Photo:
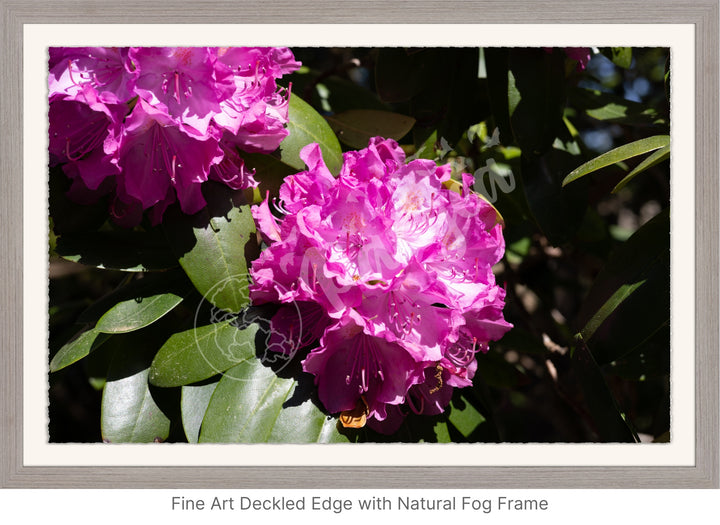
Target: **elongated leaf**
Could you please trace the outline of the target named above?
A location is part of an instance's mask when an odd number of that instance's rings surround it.
[[[259,359],[251,357],[224,373],[214,392],[206,413],[200,435],[199,442],[270,443],[320,443],[347,442],[347,438],[338,432],[335,419],[324,414],[311,399],[312,381],[306,376],[301,387],[293,378],[278,377],[270,368],[265,367]]]
[[[578,87],[569,91],[569,101],[572,107],[585,112],[589,116],[595,119],[604,121],[637,126],[657,126],[661,129],[666,128],[668,119],[656,109],[641,103],[629,100],[610,93]]]
[[[105,334],[101,334],[97,329],[91,329],[84,332],[74,339],[63,346],[53,357],[50,363],[49,368],[50,372],[54,372],[66,367],[82,359],[106,342],[110,336]]]
[[[162,387],[182,386],[201,381],[223,372],[243,361],[255,356],[255,337],[259,326],[254,324],[244,329],[239,329],[229,321],[203,326],[173,334],[159,350],[152,363],[149,376],[149,383]]]
[[[177,261],[174,257],[172,252],[162,239],[144,232],[112,232],[91,232],[64,234],[57,238],[56,253],[65,259],[100,268],[126,271],[131,272],[141,272],[157,270],[166,270],[177,266]]]
[[[241,192],[235,192],[223,185],[209,182],[204,185],[203,192],[208,204],[204,209],[191,217],[178,212],[168,213],[164,222],[165,231],[183,269],[199,293],[209,302],[221,310],[238,312],[249,303],[247,256],[255,256],[258,249],[255,232],[255,225],[249,206]]]
[[[187,439],[189,443],[197,443],[202,422],[206,411],[213,393],[219,381],[213,381],[205,384],[183,386],[181,390],[181,408],[183,428]]]
[[[397,140],[402,139],[412,128],[415,122],[414,118],[404,115],[387,111],[369,110],[350,110],[345,112],[325,117],[333,130],[342,142],[354,148],[362,149],[368,146],[369,139],[377,136]]]
[[[83,313],[80,318],[91,322],[96,315],[100,315],[96,325],[97,331],[105,333],[122,333],[137,330],[149,325],[161,318],[182,302],[183,296],[189,293],[190,288],[183,276],[175,273],[164,273],[159,275],[151,275],[132,282],[120,288],[94,305]]]
[[[563,187],[564,186],[590,173],[611,165],[667,146],[670,142],[670,135],[659,135],[639,140],[619,147],[605,153],[581,165],[566,176],[562,183]]]
[[[101,413],[101,427],[103,439],[109,442],[143,442],[164,441],[169,435],[170,421],[155,401],[148,384],[149,363],[154,349],[154,338],[144,338],[138,331],[131,334],[115,337],[113,343],[119,345],[114,354],[108,372],[107,381],[103,390]]]
[[[296,95],[291,95],[289,103],[289,119],[287,127],[289,134],[282,142],[280,146],[280,160],[286,164],[298,170],[305,170],[305,164],[299,156],[300,150],[310,143],[318,143],[324,160],[331,173],[337,175],[342,165],[342,150],[337,138],[326,120],[321,116],[306,102]]]
[[[579,333],[588,345],[598,363],[605,364],[625,355],[642,344],[669,323],[670,311],[670,289],[669,211],[666,209],[638,230],[611,254],[604,268],[598,275],[582,306],[578,318],[580,329]],[[669,352],[669,340],[665,350]]]
[[[621,303],[629,297],[639,288],[646,283],[646,279],[641,279],[636,282],[628,283],[621,285],[600,308],[580,332],[585,340],[589,340],[594,334],[597,329],[615,310]]]
[[[192,286],[182,269],[178,268],[165,272],[156,272],[139,274],[129,273],[116,289],[93,303],[79,314],[76,323],[96,325],[100,319],[112,309],[121,303],[134,301],[141,305],[145,299],[167,293],[179,297],[183,297],[190,293]]]
[[[662,162],[670,157],[670,146],[668,145],[656,151],[645,159],[637,166],[613,188],[612,193],[616,193],[622,189],[626,185],[638,174]]]

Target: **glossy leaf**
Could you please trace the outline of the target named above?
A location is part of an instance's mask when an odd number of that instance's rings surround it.
[[[411,130],[415,122],[414,118],[404,115],[387,111],[369,110],[352,110],[325,117],[340,141],[354,148],[359,149],[367,147],[370,138],[378,136],[399,141]]]
[[[176,276],[163,275],[158,278],[146,277],[133,282],[121,288],[99,303],[103,305],[111,305],[97,321],[96,330],[105,333],[122,333],[137,330],[154,323],[172,310],[182,302],[184,295],[188,293],[189,289],[178,281]],[[85,313],[85,316],[92,316],[92,308],[90,313]]]
[[[138,332],[122,336],[116,336],[114,343],[120,345],[114,353],[108,372],[107,381],[103,390],[101,413],[101,427],[103,439],[109,442],[120,442],[125,443],[163,441],[168,437],[170,429],[170,421],[157,404],[148,384],[149,363],[154,349],[154,338],[145,338]]]
[[[165,231],[183,269],[199,293],[211,304],[222,310],[238,312],[249,303],[247,256],[254,257],[258,251],[255,225],[249,206],[241,192],[235,192],[220,184],[206,183],[203,192],[208,204],[204,209],[191,217],[177,212],[168,214],[164,223]]]
[[[670,146],[668,145],[659,149],[645,159],[637,166],[613,188],[612,193],[616,193],[624,187],[638,174],[670,158]]]
[[[224,373],[214,392],[206,413],[200,435],[200,442],[266,443],[322,443],[347,442],[347,438],[338,432],[336,419],[326,415],[315,404],[309,393],[312,389],[312,381],[308,376],[304,376],[301,384],[291,377],[280,377],[253,355]]]
[[[190,293],[192,287],[184,273],[180,268],[166,272],[158,272],[139,274],[131,274],[113,291],[93,303],[82,312],[77,319],[77,323],[96,325],[102,317],[108,314],[114,307],[119,306],[118,311],[108,316],[110,318],[121,312],[124,307],[134,311],[133,305],[122,304],[134,302],[140,307],[146,299],[165,294],[174,295],[180,299]],[[159,316],[155,320],[163,317]]]
[[[183,386],[181,390],[181,406],[182,422],[185,435],[189,443],[197,443],[202,422],[206,411],[213,393],[219,381],[213,381],[205,384]]]
[[[289,134],[282,142],[279,149],[281,161],[297,170],[304,170],[306,167],[299,154],[303,147],[311,143],[319,144],[323,158],[328,168],[333,174],[337,175],[342,165],[342,150],[336,136],[327,122],[317,111],[300,97],[294,95],[289,98],[289,120],[287,126]]]
[[[110,335],[102,334],[97,330],[93,328],[82,333],[77,337],[63,346],[53,357],[50,363],[49,368],[50,372],[55,372],[72,364],[82,359],[106,342]]]
[[[564,186],[588,174],[603,168],[634,157],[640,155],[668,146],[670,142],[670,135],[659,135],[639,140],[619,147],[605,153],[581,165],[567,175],[561,184]]]
[[[258,325],[253,324],[244,329],[239,329],[229,321],[203,326],[173,334],[159,350],[152,363],[149,378],[151,384],[162,387],[169,387],[186,385],[207,379],[232,367],[245,360],[255,356],[255,341]]]

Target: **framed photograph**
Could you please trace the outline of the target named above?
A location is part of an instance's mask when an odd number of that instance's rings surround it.
[[[718,488],[718,2],[700,0],[689,5],[575,2],[499,7],[490,2],[447,2],[441,8],[422,1],[373,11],[373,3],[262,5],[216,1],[203,11],[189,1],[163,5],[163,11],[119,2],[78,17],[76,2],[57,2],[50,13],[32,3],[3,5],[4,136],[1,142],[3,237],[2,486],[17,488],[273,488],[413,488]]]

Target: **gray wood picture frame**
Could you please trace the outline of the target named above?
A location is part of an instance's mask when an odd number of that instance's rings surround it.
[[[0,329],[0,422],[0,488],[474,488],[718,488],[719,347],[718,342],[718,203],[718,93],[718,0],[660,1],[619,0],[562,2],[522,0],[517,2],[452,0],[441,3],[421,1],[387,3],[374,0],[340,2],[323,0],[310,3],[275,0],[260,2],[177,0],[157,3],[133,2],[1,0],[3,73],[0,77],[0,115],[3,133],[0,142],[0,223],[2,227],[2,248],[0,255],[2,325]],[[695,28],[696,84],[695,290],[696,303],[695,466],[683,467],[392,467],[303,467],[293,466],[247,467],[30,467],[23,465],[23,336],[23,196],[22,177],[23,25],[43,23],[204,23],[452,23],[458,22],[479,24],[620,23],[693,24]]]

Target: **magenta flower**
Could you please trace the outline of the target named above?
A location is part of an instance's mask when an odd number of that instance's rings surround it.
[[[302,344],[311,347],[303,362],[304,371],[314,374],[320,400],[330,413],[340,413],[343,424],[359,426],[365,422],[382,432],[393,432],[408,412],[438,414],[448,405],[453,388],[470,385],[477,365],[476,355],[487,351],[489,341],[497,340],[512,327],[502,316],[505,293],[496,283],[491,267],[504,255],[504,241],[494,208],[467,188],[471,177],[466,175],[462,195],[445,188],[451,169],[422,159],[405,164],[405,155],[395,141],[373,138],[366,149],[346,153],[338,179],[329,174],[316,143],[306,146],[300,153],[309,170],[287,177],[280,189],[280,221],[272,214],[268,200],[252,209],[257,225],[269,246],[252,265],[251,296],[256,303],[271,302],[300,304],[300,322],[323,319],[313,336]]]
[[[570,48],[565,48],[565,50],[567,57],[578,62],[577,67],[578,70],[584,70],[591,57],[592,53],[591,48],[583,47],[568,47]]]
[[[159,223],[166,208],[177,201],[183,213],[193,214],[206,205],[200,188],[209,178],[237,190],[257,186],[253,172],[245,167],[240,151],[268,153],[276,149],[286,134],[288,92],[278,88],[275,80],[300,66],[288,48],[51,48],[49,53],[50,165],[62,164],[64,172],[74,181],[70,197],[84,203],[103,193],[114,192],[110,213],[115,222],[124,226],[138,225],[145,211],[153,224]]]

